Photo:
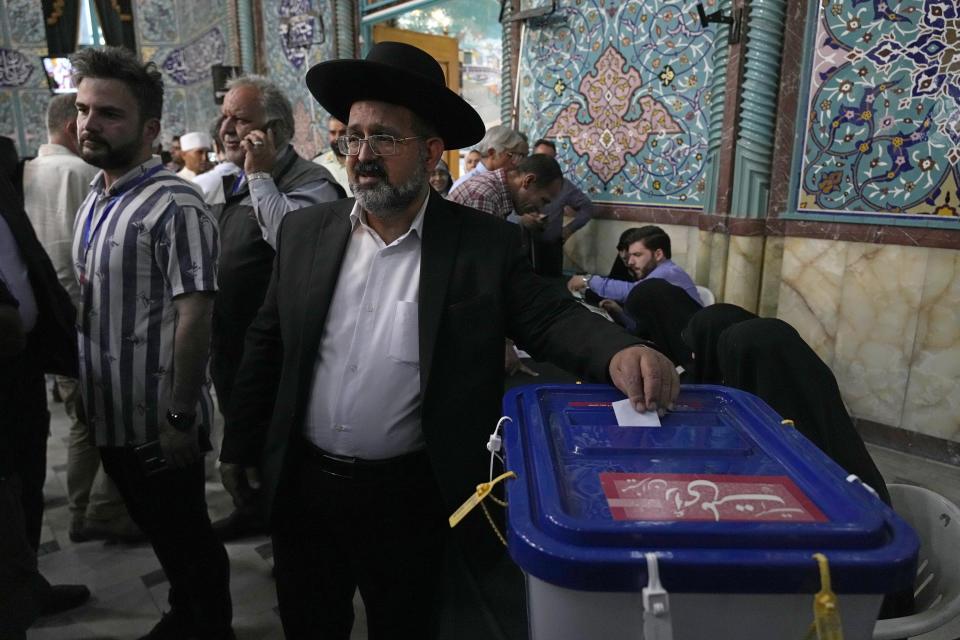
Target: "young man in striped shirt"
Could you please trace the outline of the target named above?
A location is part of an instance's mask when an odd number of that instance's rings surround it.
[[[72,57],[76,72],[80,156],[101,169],[76,217],[73,255],[81,292],[78,326],[82,395],[92,438],[99,448],[104,469],[116,483],[136,524],[146,533],[170,583],[170,610],[145,638],[232,638],[228,558],[210,525],[204,495],[203,451],[210,450],[209,433],[212,411],[206,372],[218,250],[218,231],[196,188],[165,169],[150,149],[159,132],[163,97],[162,77],[151,62],[144,66],[130,51],[109,47],[84,49]],[[158,443],[151,457],[148,443]]]

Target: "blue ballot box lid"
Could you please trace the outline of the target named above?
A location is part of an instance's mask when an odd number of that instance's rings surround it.
[[[506,466],[519,477],[508,482],[508,547],[513,558],[525,571],[553,584],[575,589],[602,591],[639,591],[646,583],[645,553],[658,552],[661,579],[668,590],[696,593],[815,593],[821,585],[814,553],[825,553],[830,564],[834,590],[840,593],[889,593],[912,585],[919,543],[911,528],[861,483],[848,481],[846,473],[757,397],[745,392],[712,385],[684,385],[674,408],[657,427],[620,427],[611,404],[625,396],[607,385],[535,385],[513,389],[504,397]]]

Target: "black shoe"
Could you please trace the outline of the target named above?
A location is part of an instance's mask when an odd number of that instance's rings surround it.
[[[83,585],[51,585],[49,589],[44,595],[40,615],[45,616],[57,614],[74,608],[81,605],[87,601],[91,595],[89,589]]]
[[[191,627],[179,616],[173,612],[163,614],[161,619],[151,630],[148,634],[138,639],[140,640],[195,640],[198,638]]]
[[[238,509],[229,516],[213,523],[212,526],[215,534],[222,543],[246,537],[265,535],[267,531],[265,520],[259,513],[244,512]]]
[[[137,640],[200,640],[201,636],[184,619],[172,611],[168,613],[164,613],[161,619],[151,630],[148,634]],[[225,635],[221,636],[223,640],[236,640],[236,637],[232,629],[229,629]]]
[[[95,540],[101,540],[111,543],[138,544],[146,540],[146,535],[133,523],[128,521],[120,524],[109,523],[105,524],[100,524],[87,522],[84,526],[75,531],[71,528],[69,535],[71,542],[83,542]]]

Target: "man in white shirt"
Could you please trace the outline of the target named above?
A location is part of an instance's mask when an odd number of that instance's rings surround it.
[[[314,158],[313,162],[322,166],[330,172],[344,189],[348,198],[353,195],[350,188],[345,163],[346,156],[339,150],[338,141],[346,132],[346,125],[342,122],[331,116],[328,121],[328,138],[330,145],[330,149]]]
[[[192,181],[198,176],[210,170],[212,166],[209,155],[213,147],[211,136],[206,132],[194,131],[180,136],[181,156],[185,166],[176,174],[181,178]]]
[[[376,43],[365,60],[336,60],[313,66],[306,81],[318,103],[349,126],[340,142],[355,197],[289,213],[277,238],[277,257],[264,304],[249,329],[221,454],[221,473],[226,487],[241,505],[263,473],[263,492],[271,509],[279,608],[286,638],[348,639],[353,621],[352,597],[358,587],[365,604],[370,638],[492,637],[495,632],[480,612],[476,624],[443,617],[451,600],[468,600],[482,610],[492,599],[522,610],[522,597],[507,596],[490,581],[504,554],[482,513],[470,513],[452,533],[445,518],[487,477],[489,456],[484,445],[498,418],[503,390],[503,338],[510,335],[524,348],[587,378],[617,383],[637,408],[668,408],[678,392],[677,375],[670,361],[534,275],[520,248],[516,227],[485,213],[447,201],[429,187],[428,178],[444,150],[468,147],[482,137],[483,123],[476,111],[445,85],[442,67],[426,53],[405,43]]]
[[[66,289],[75,305],[79,304],[79,289],[71,255],[74,221],[79,207],[89,191],[89,185],[100,170],[79,158],[76,119],[75,93],[52,96],[46,110],[48,143],[39,146],[38,157],[26,163],[24,170],[24,207],[41,243],[49,254],[61,285]],[[78,381],[72,378],[57,375],[55,383],[70,421],[66,479],[71,521],[68,532],[71,541],[78,542],[96,539],[137,539],[141,534],[128,515],[122,499],[113,482],[102,470],[98,449],[91,444],[87,425],[78,418]]]

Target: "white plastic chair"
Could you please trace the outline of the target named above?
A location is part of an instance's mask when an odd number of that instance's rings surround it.
[[[712,291],[708,288],[700,285],[695,285],[701,300],[703,302],[703,306],[709,306],[714,304],[716,300],[714,295]]]
[[[894,510],[912,526],[920,540],[918,571],[915,579],[916,613],[909,616],[878,621],[874,627],[873,640],[887,640],[910,637],[930,632],[944,626],[960,614],[960,508],[936,492],[912,485],[890,484],[889,488]]]

